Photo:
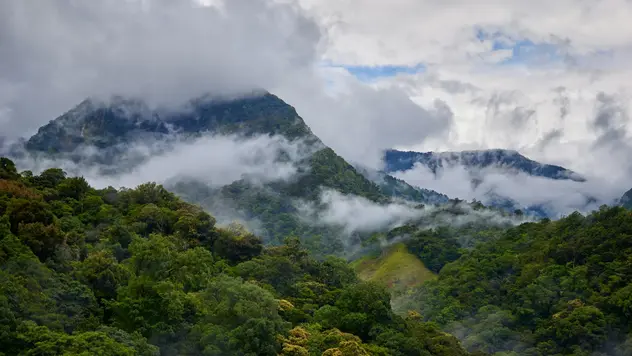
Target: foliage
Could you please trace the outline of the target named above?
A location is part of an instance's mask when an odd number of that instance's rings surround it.
[[[623,355],[628,336],[632,330],[630,306],[632,275],[632,215],[627,209],[604,207],[587,217],[576,213],[555,222],[547,221],[524,224],[508,230],[498,239],[480,244],[440,270],[438,280],[427,282],[417,290],[415,297],[417,305],[426,320],[434,321],[463,336],[465,345],[471,350],[481,350],[491,353],[505,351],[525,355],[591,355],[596,354]]]
[[[160,185],[148,183],[133,189],[94,189],[82,178],[67,177],[64,171],[51,169],[39,174],[16,174],[12,162],[3,160],[0,186],[0,355],[176,355],[467,355],[454,337],[443,334],[434,326],[418,319],[403,319],[391,312],[389,292],[381,285],[360,281],[347,262],[335,257],[313,258],[299,239],[290,237],[275,247],[264,247],[260,239],[240,225],[217,227],[214,219],[199,208],[184,202]],[[571,324],[585,319],[593,311],[568,316]],[[551,326],[554,332],[568,327],[564,323]],[[595,337],[600,337],[599,330],[593,330]]]
[[[414,255],[409,252],[405,244],[398,243],[381,251],[380,255],[375,257],[369,255],[353,262],[354,269],[362,279],[374,281],[388,286],[394,292],[404,292],[409,288],[418,286],[427,281],[435,278],[434,273],[427,269],[421,261]]]

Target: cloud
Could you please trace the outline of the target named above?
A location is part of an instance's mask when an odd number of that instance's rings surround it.
[[[79,2],[68,0],[51,0],[43,4],[34,0],[10,0],[0,3],[0,122],[3,136],[28,136],[43,124],[72,108],[87,97],[132,96],[144,99],[150,106],[178,104],[204,93],[223,95],[237,94],[261,88],[277,94],[294,106],[321,138],[345,157],[358,161],[376,162],[380,150],[398,142],[417,143],[425,137],[443,134],[451,122],[451,111],[440,100],[423,107],[416,106],[400,88],[375,88],[321,66],[322,51],[329,43],[326,31],[312,15],[292,1],[244,0],[212,1],[213,6],[203,6],[195,0],[144,0]],[[331,91],[331,83],[346,88],[343,92]]]
[[[552,44],[572,56],[593,54],[601,50],[627,51],[632,41],[632,35],[627,29],[632,13],[632,3],[625,0],[605,0],[597,2],[574,0],[524,2],[520,0],[491,0],[483,3],[464,0],[456,0],[449,3],[434,1],[399,0],[394,2],[368,2],[360,8],[352,1],[326,0],[298,0],[304,7],[317,14],[320,21],[328,30],[329,45],[325,54],[327,59],[335,63],[359,65],[415,65],[420,62],[429,64],[452,65],[484,60],[487,54],[506,51],[520,44],[533,43],[533,47],[540,45]],[[483,32],[494,36],[481,36]]]
[[[400,226],[413,219],[421,215],[421,210],[415,210],[412,206],[396,203],[381,205],[362,197],[350,195],[346,195],[334,190],[324,190],[321,194],[319,203],[324,205],[324,209],[312,210],[312,208],[302,210],[317,215],[312,221],[317,224],[321,224],[339,226],[344,226],[347,233],[360,232],[373,232]]]
[[[59,167],[74,175],[83,175],[94,187],[103,188],[108,186],[133,188],[150,180],[162,184],[169,184],[181,180],[194,180],[212,187],[224,186],[242,178],[257,183],[292,179],[297,172],[299,162],[310,154],[315,147],[307,147],[301,141],[289,142],[283,137],[260,136],[246,139],[235,136],[216,136],[203,136],[191,141],[161,141],[137,143],[124,147],[124,151],[117,161],[116,171],[104,175],[104,170],[111,170],[111,167],[89,165],[85,163],[78,163],[65,159],[33,159],[29,156],[16,162],[19,169],[40,172],[46,168]],[[82,147],[84,158],[90,158],[103,152]],[[279,159],[281,151],[286,155],[286,159]]]
[[[456,227],[475,222],[516,225],[528,221],[528,218],[520,218],[509,216],[504,216],[498,212],[488,209],[476,210],[467,204],[460,203],[444,206],[417,206],[403,202],[396,202],[384,204],[379,204],[362,197],[353,195],[346,195],[332,189],[324,189],[321,193],[319,202],[315,205],[297,201],[297,206],[302,217],[313,224],[342,227],[347,234],[360,233],[383,232],[410,223],[417,223],[420,227],[429,229],[448,225]]]
[[[34,0],[7,0],[0,4],[0,118],[4,135],[32,133],[37,127],[74,106],[86,97],[117,94],[139,96],[151,102],[164,103],[179,103],[204,93],[231,93],[273,87],[284,81],[294,78],[295,72],[310,68],[316,56],[320,33],[318,26],[293,5],[259,0],[232,0],[223,2],[221,7],[199,5],[196,1],[183,0],[123,1],[112,0],[92,1],[51,0],[44,3]]]
[[[603,98],[615,98],[618,111],[630,112],[632,88],[632,32],[624,30],[632,19],[632,2],[624,0],[605,0],[597,2],[574,0],[524,2],[517,0],[504,1],[494,0],[483,3],[458,0],[449,2],[402,0],[386,3],[368,2],[359,10],[354,2],[329,0],[298,0],[304,7],[314,14],[326,30],[328,45],[325,49],[324,60],[339,66],[412,66],[421,63],[426,70],[418,73],[405,73],[378,79],[381,88],[399,88],[418,104],[428,108],[437,99],[447,104],[453,114],[453,125],[439,135],[430,135],[417,144],[398,143],[396,147],[420,151],[447,151],[498,148],[514,149],[537,160],[549,162],[582,172],[591,172],[610,185],[630,185],[624,181],[632,171],[627,156],[632,152],[622,142],[629,142],[629,121],[616,119],[616,127],[600,128],[593,125],[598,110],[608,113]]]
[[[449,106],[441,100],[435,100],[420,106],[412,101],[405,91],[395,87],[368,86],[341,70],[323,69],[324,79],[316,79],[307,82],[297,90],[281,90],[280,94],[296,107],[317,136],[347,160],[375,168],[379,166],[383,150],[399,145],[411,145],[432,138],[445,137],[453,123],[453,114]],[[323,80],[335,83],[333,87],[327,87]]]
[[[586,182],[579,182],[568,180],[555,180],[542,177],[531,176],[523,173],[509,173],[501,168],[493,167],[477,170],[472,170],[460,165],[446,165],[435,174],[427,167],[417,163],[412,170],[394,173],[394,176],[405,181],[409,184],[435,190],[451,197],[469,201],[476,200],[489,204],[499,197],[508,198],[518,203],[519,207],[525,208],[535,206],[543,206],[546,211],[556,217],[571,213],[576,210],[586,212],[596,209],[603,204],[613,204],[622,194],[619,186],[606,183],[598,177],[589,176]],[[472,182],[476,176],[476,185]]]
[[[598,133],[598,138],[595,143],[596,146],[611,145],[628,146],[624,141],[627,135],[627,130],[626,126],[629,122],[629,118],[627,108],[618,102],[615,96],[599,92],[596,97],[596,106],[594,119],[590,124]]]

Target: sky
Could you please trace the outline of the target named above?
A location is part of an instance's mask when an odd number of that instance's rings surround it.
[[[365,79],[372,72],[374,85],[382,87],[397,86],[422,106],[437,99],[443,100],[453,112],[454,124],[450,127],[448,139],[441,137],[410,146],[419,150],[455,150],[465,148],[515,148],[536,158],[566,165],[583,172],[604,164],[602,157],[610,155],[610,148],[619,144],[614,138],[623,139],[627,133],[632,62],[632,32],[628,29],[632,16],[632,2],[628,0],[494,1],[429,1],[399,0],[386,2],[368,1],[361,2],[340,0],[303,0],[303,5],[316,14],[327,31],[329,41],[324,57],[327,62],[350,68],[350,72]],[[595,144],[605,153],[586,157],[586,153],[595,149]],[[618,168],[616,163],[607,168]]]
[[[7,0],[0,3],[0,133],[7,138],[26,137],[88,96],[137,95],[154,104],[176,104],[205,92],[236,93],[255,88],[268,89],[295,107],[317,136],[348,160],[377,168],[381,150],[394,147],[425,151],[500,148],[515,149],[533,159],[567,167],[609,186],[608,196],[627,190],[630,173],[629,117],[632,80],[632,0],[564,0],[552,1],[488,0],[475,2],[463,0],[363,0],[112,0],[92,1],[52,0]]]

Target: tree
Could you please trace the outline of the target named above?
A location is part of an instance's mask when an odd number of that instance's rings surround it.
[[[56,168],[51,168],[42,172],[39,176],[35,177],[35,182],[39,187],[48,188],[55,188],[59,184],[66,179],[66,173],[62,169]]]
[[[14,234],[18,233],[19,224],[40,223],[46,226],[52,224],[54,220],[54,216],[50,209],[49,205],[39,200],[28,199],[13,199],[8,204],[6,213],[9,219],[11,226],[11,230]]]
[[[19,178],[19,175],[16,169],[14,162],[9,159],[5,157],[0,157],[0,179],[14,180]]]
[[[250,233],[245,230],[220,230],[213,246],[213,250],[218,256],[227,260],[231,263],[235,264],[249,260],[261,254],[263,247],[261,240],[253,234]]]
[[[72,177],[64,180],[57,185],[57,189],[59,193],[61,198],[68,198],[72,199],[79,200],[83,199],[88,192],[90,191],[90,187],[87,181],[82,177]]]
[[[98,300],[105,299],[115,299],[117,295],[117,289],[122,286],[127,285],[130,275],[129,271],[119,264],[109,251],[94,251],[84,260],[75,264],[74,273],[77,279],[91,288],[95,296]]]
[[[46,226],[39,222],[34,223],[20,223],[18,231],[18,237],[39,257],[41,261],[45,261],[50,258],[55,254],[57,248],[65,242],[65,235],[61,232],[57,226],[53,224]]]

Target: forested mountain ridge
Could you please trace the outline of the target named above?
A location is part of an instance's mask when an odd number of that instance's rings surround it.
[[[516,186],[531,184],[559,189],[561,183],[582,192],[581,187],[587,180],[578,173],[560,166],[541,163],[528,158],[514,150],[496,149],[485,150],[446,152],[422,152],[391,150],[385,151],[383,156],[385,172],[418,184],[440,185],[443,180],[467,186],[465,193],[461,190],[459,194],[473,196],[488,206],[501,208],[507,211],[521,210],[525,213],[538,218],[557,218],[574,210],[589,211],[598,207],[596,204],[597,198],[587,193],[579,193],[583,196],[571,205],[560,208],[556,198],[543,196],[535,200],[523,197],[516,192]],[[458,190],[454,190],[448,186],[443,186],[437,190],[447,189],[441,193],[457,194]]]
[[[467,355],[454,337],[440,331],[434,324],[422,322],[416,313],[402,319],[391,311],[389,292],[382,286],[368,282],[360,282],[345,261],[331,257],[320,260],[313,259],[296,239],[289,239],[281,246],[264,248],[260,239],[236,225],[225,228],[215,227],[215,220],[199,208],[184,202],[159,185],[148,183],[133,189],[116,190],[112,188],[95,190],[81,177],[67,177],[60,169],[49,169],[38,175],[27,172],[18,173],[12,161],[0,157],[0,342],[0,355],[75,355],[96,354],[119,355],[343,355]]]
[[[605,207],[587,216],[575,213],[558,221],[543,220],[539,223],[527,223],[504,231],[496,232],[491,241],[477,244],[473,249],[460,251],[460,257],[454,258],[439,271],[438,278],[422,285],[402,303],[402,309],[416,309],[429,321],[433,321],[459,336],[469,350],[481,350],[492,354],[541,355],[628,355],[632,353],[632,325],[630,315],[632,268],[629,257],[632,253],[632,212],[620,207]]]
[[[71,152],[83,146],[95,146],[101,149],[110,148],[122,143],[138,140],[140,135],[151,135],[159,137],[175,133],[183,135],[199,135],[204,133],[229,134],[238,133],[243,136],[264,135],[281,135],[289,139],[306,138],[318,140],[297,113],[295,109],[272,94],[266,92],[238,98],[216,98],[205,96],[193,99],[181,106],[174,109],[162,108],[150,108],[143,100],[116,96],[107,101],[87,99],[63,115],[40,128],[37,133],[28,139],[25,146],[31,151],[52,153]]]
[[[169,151],[177,144],[201,137],[220,135],[231,135],[237,140],[260,136],[282,137],[291,144],[301,145],[302,156],[294,163],[298,170],[292,179],[260,183],[243,178],[223,186],[210,186],[199,179],[181,179],[169,182],[168,188],[191,202],[200,204],[223,220],[226,215],[231,221],[236,217],[250,221],[267,243],[281,243],[286,236],[298,236],[313,251],[325,254],[344,251],[340,238],[340,228],[310,226],[299,214],[296,204],[305,201],[317,205],[324,190],[333,190],[345,195],[361,197],[379,204],[386,204],[394,198],[408,200],[418,203],[441,203],[447,201],[446,197],[431,191],[416,188],[383,173],[374,182],[365,171],[356,169],[315,136],[294,108],[272,94],[256,92],[251,95],[237,98],[197,98],[178,108],[150,108],[144,101],[131,98],[114,97],[107,101],[88,99],[66,113],[42,127],[24,145],[29,156],[56,159],[69,159],[87,165],[95,164],[106,168],[107,173],[116,175],[123,171],[130,171],[143,162]],[[139,143],[148,145],[150,154],[136,158],[126,154],[129,147]],[[277,161],[288,161],[288,155],[282,147],[277,154]]]
[[[561,166],[540,163],[530,159],[513,150],[495,149],[486,150],[451,152],[422,152],[391,150],[385,151],[384,156],[385,172],[390,173],[412,169],[417,164],[427,167],[431,172],[436,174],[439,169],[459,165],[473,171],[478,169],[495,168],[512,173],[522,173],[537,177],[559,180],[571,180],[581,182],[586,180],[578,174]]]

